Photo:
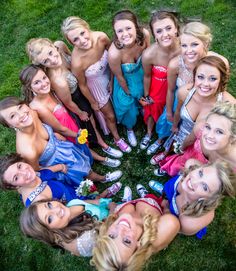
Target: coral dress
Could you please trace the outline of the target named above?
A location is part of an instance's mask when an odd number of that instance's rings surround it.
[[[140,105],[139,104],[139,99],[143,96],[144,92],[143,83],[143,78],[144,74],[141,61],[141,55],[136,63],[129,63],[121,64],[121,68],[129,90],[130,95],[126,94],[126,93],[120,85],[116,77],[114,77],[113,101],[114,108],[116,116],[118,123],[121,123],[129,129],[133,128],[136,123],[139,112]]]
[[[202,132],[200,132],[197,136],[197,138],[195,142],[185,150],[183,154],[176,154],[168,156],[163,160],[159,163],[161,167],[162,170],[166,171],[168,175],[173,176],[179,174],[179,171],[184,168],[185,164],[188,159],[193,158],[199,161],[205,165],[208,161],[204,155],[202,150],[201,143],[201,136]]]
[[[87,68],[85,72],[85,75],[87,82],[88,87],[91,93],[94,98],[99,104],[99,108],[101,108],[106,105],[110,98],[110,94],[108,88],[108,86],[110,78],[110,71],[108,63],[108,54],[107,50],[105,50],[101,59]],[[100,111],[95,111],[95,114],[103,131],[104,135],[108,135],[110,131],[109,130],[106,124],[104,114]]]
[[[152,117],[156,123],[158,119],[161,114],[162,114],[164,107],[166,103],[166,97],[168,85],[167,84],[167,68],[163,66],[152,66],[151,84],[149,92],[149,96],[153,99],[154,103],[146,106],[144,108],[144,119],[145,123],[146,123],[149,116],[153,116]]]

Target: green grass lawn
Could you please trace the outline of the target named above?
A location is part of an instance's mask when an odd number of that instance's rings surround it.
[[[85,1],[75,0],[66,1],[60,0],[42,1],[30,0],[2,0],[0,7],[1,26],[0,31],[0,98],[10,95],[20,96],[20,84],[18,78],[19,72],[28,61],[25,51],[25,44],[32,37],[46,37],[54,40],[63,38],[60,32],[60,25],[65,17],[77,15],[88,21],[92,29],[106,32],[112,38],[111,20],[114,13],[120,9],[129,8],[135,12],[143,24],[147,26],[151,11],[157,9],[165,7],[177,9],[183,17],[201,16],[204,21],[211,27],[214,36],[212,49],[228,58],[231,66],[231,78],[229,86],[229,90],[232,94],[236,95],[236,4],[235,0],[182,0],[171,1],[147,0],[115,0],[101,1],[89,0]],[[165,250],[151,258],[145,270],[192,270],[228,270],[236,270],[236,204],[234,200],[226,199],[217,211],[215,220],[208,228],[208,234],[201,242],[194,237],[177,236],[173,243]],[[71,270],[92,270],[87,259],[72,256],[68,253],[53,249],[36,241],[24,238],[20,232],[18,222],[19,215],[23,207],[18,195],[13,192],[0,192],[0,235],[1,270],[35,270]],[[137,147],[129,154],[123,155],[121,168],[124,174],[121,180],[124,186],[129,185],[134,189],[137,183],[146,183],[153,178],[153,168],[149,163],[149,157]],[[13,131],[0,127],[0,153],[4,154],[15,151],[15,136]],[[137,134],[139,141],[145,132],[145,128],[140,118],[137,127]],[[107,168],[96,164],[95,169],[99,172],[105,173]],[[119,127],[121,133],[126,137],[123,127]],[[120,200],[121,191],[115,199]],[[111,141],[108,136],[107,141]]]

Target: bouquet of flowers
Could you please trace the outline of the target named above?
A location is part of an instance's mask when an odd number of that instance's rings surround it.
[[[87,129],[80,129],[78,133],[78,135],[77,139],[79,144],[83,144],[87,143],[88,131]]]
[[[76,191],[76,195],[82,199],[93,199],[100,193],[97,190],[97,188],[91,180],[87,179],[83,181],[82,181],[79,186],[75,191]]]

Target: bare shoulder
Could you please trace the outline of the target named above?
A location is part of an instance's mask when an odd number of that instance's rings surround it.
[[[178,70],[179,62],[179,56],[175,56],[177,57],[172,58],[169,63],[168,65],[168,69],[174,70]]]
[[[193,85],[192,83],[188,84],[187,84],[183,86],[178,89],[178,97],[183,101],[184,101],[188,94],[191,89],[192,89]]]
[[[145,35],[145,39],[150,39],[150,35],[149,31],[145,28],[143,28],[143,34]]]
[[[223,94],[223,101],[229,101],[231,103],[236,104],[236,100],[235,97],[228,92],[226,91],[224,91]]]
[[[54,90],[55,90],[67,87],[68,86],[67,82],[64,77],[59,76],[55,78],[54,79],[52,83],[52,86]]]
[[[108,56],[110,61],[117,61],[121,60],[121,54],[120,50],[119,50],[115,47],[114,43],[112,43],[108,51]]]
[[[95,32],[94,33],[95,37],[100,41],[98,42],[104,43],[106,45],[110,40],[106,33],[97,31]]]
[[[158,49],[155,43],[145,49],[143,52],[142,56],[142,60],[144,60],[144,61],[149,63],[149,61],[151,65],[153,59],[157,53],[157,49]]]

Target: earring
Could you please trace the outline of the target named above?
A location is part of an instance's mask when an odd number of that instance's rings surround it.
[[[20,131],[20,129],[15,127],[12,127],[15,131],[16,132]]]
[[[37,96],[37,92],[36,94],[33,90],[32,92],[34,96]]]
[[[205,199],[203,198],[199,198],[198,201],[199,203]]]

